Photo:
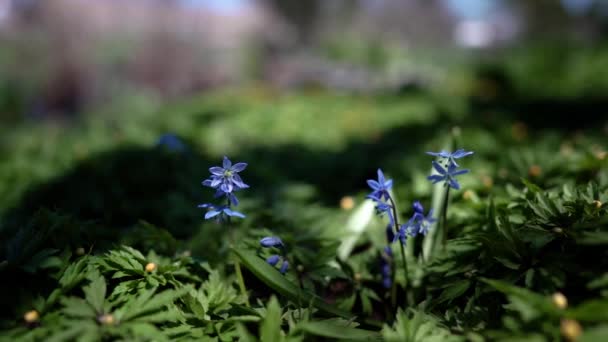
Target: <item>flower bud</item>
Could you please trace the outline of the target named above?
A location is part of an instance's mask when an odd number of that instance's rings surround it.
[[[593,203],[596,207],[598,209],[600,209],[601,208],[603,204],[602,202],[598,200],[594,200]]]
[[[354,208],[355,204],[355,203],[354,199],[350,196],[344,196],[340,201],[340,205],[341,209],[346,210],[350,210]]]
[[[30,310],[24,314],[23,319],[28,323],[33,323],[38,321],[40,317],[39,313],[35,310]]]
[[[75,250],[75,254],[79,256],[81,256],[85,254],[85,249],[83,247],[79,247]]]
[[[145,270],[146,272],[150,273],[156,270],[157,269],[157,265],[155,263],[151,262],[147,264],[146,263]]]
[[[284,260],[280,269],[280,271],[283,275],[284,274],[288,271],[289,265],[288,261],[286,260]]]
[[[115,320],[112,314],[103,314],[98,317],[98,321],[100,324],[107,325],[113,325],[115,322]]]
[[[270,255],[266,260],[267,263],[272,266],[275,266],[278,262],[280,258],[279,255]]]
[[[415,212],[418,213],[423,214],[424,210],[423,206],[422,205],[419,201],[415,201],[412,206]]]
[[[552,295],[552,300],[553,302],[557,307],[561,309],[565,309],[568,305],[568,303],[567,299],[562,293],[558,292],[557,292]]]
[[[562,334],[567,341],[574,341],[580,336],[582,332],[582,328],[580,324],[576,320],[566,319],[562,319],[560,326],[560,330]]]
[[[283,246],[283,244],[282,240],[278,237],[272,236],[268,236],[270,237],[265,237],[260,240],[260,245],[263,247],[276,247]]]

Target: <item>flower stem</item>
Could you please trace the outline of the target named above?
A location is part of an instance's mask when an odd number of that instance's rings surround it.
[[[445,193],[444,200],[442,208],[442,225],[441,230],[442,234],[441,239],[442,247],[444,250],[446,246],[448,233],[447,232],[447,213],[449,202],[449,198],[450,186],[446,186],[446,191]]]
[[[237,256],[233,254],[234,264],[237,281],[241,293],[245,299],[245,304],[248,308],[250,305],[249,300],[240,265],[240,263]],[[235,244],[235,233],[234,229],[231,229],[231,244],[234,248]],[[228,216],[226,222],[229,227],[231,224],[231,220]],[[229,198],[227,201],[228,208],[231,204]]]
[[[404,287],[407,289],[409,284],[408,275],[408,268],[406,260],[404,247],[400,240],[399,242],[403,266],[405,283]],[[389,200],[392,208],[394,223],[396,237],[399,233],[399,224],[396,207],[395,203],[390,195],[387,200]],[[393,307],[396,300],[396,294],[395,281],[393,284],[394,289],[393,292]]]
[[[241,270],[239,261],[235,259],[235,272],[237,277],[237,281],[239,285],[240,290],[243,295],[245,299],[245,304],[248,308],[250,306],[249,299],[247,293],[247,292]]]

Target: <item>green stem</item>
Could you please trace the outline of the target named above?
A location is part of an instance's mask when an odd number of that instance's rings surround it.
[[[408,268],[406,260],[404,247],[400,240],[399,242],[400,248],[403,265],[405,283],[404,288],[405,286],[406,292],[409,284],[408,275]],[[399,224],[396,207],[395,203],[389,195],[389,200],[392,208],[394,223],[395,230],[395,234],[398,235],[399,233]],[[396,300],[396,288],[393,292],[393,302],[394,304]],[[395,286],[395,281],[392,286]],[[393,308],[395,305],[393,304]]]
[[[247,292],[241,270],[239,261],[235,259],[235,270],[237,277],[237,281],[239,285],[240,290],[243,295],[245,299],[245,304],[248,308],[250,305],[248,297]]]
[[[237,281],[241,293],[245,299],[245,306],[250,307],[249,299],[248,297],[246,288],[239,261],[238,262],[238,257],[234,256],[234,262],[235,272],[237,277]],[[235,245],[235,233],[234,229],[231,229],[231,250]],[[227,217],[227,225],[229,226],[231,225],[231,221],[230,217]],[[227,204],[229,208],[231,206],[230,199],[227,199]]]
[[[451,186],[447,185],[442,208],[442,230],[441,228],[442,234],[441,238],[442,248],[445,249],[447,242],[447,235],[448,237],[447,228],[447,213],[449,202],[449,197],[450,187]]]

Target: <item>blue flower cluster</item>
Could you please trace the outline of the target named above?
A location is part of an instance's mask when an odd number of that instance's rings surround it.
[[[406,243],[407,235],[414,237],[418,234],[426,235],[431,224],[436,221],[433,217],[433,210],[431,209],[425,217],[424,213],[424,209],[421,203],[417,201],[413,203],[414,213],[407,223],[397,226],[394,214],[394,202],[389,192],[394,182],[386,179],[381,169],[377,170],[378,180],[368,180],[367,183],[373,191],[367,197],[376,203],[376,210],[379,215],[388,214],[389,222],[386,229],[387,242],[391,243],[399,239],[403,245]]]
[[[443,181],[445,185],[457,190],[460,189],[460,185],[457,181],[455,177],[469,172],[468,168],[459,170],[459,166],[455,159],[459,159],[475,153],[471,151],[466,151],[463,149],[459,149],[452,153],[446,151],[434,152],[426,152],[427,154],[442,158],[445,164],[442,164],[432,160],[433,168],[439,173],[426,177],[434,184]]]
[[[234,217],[245,218],[244,214],[231,209],[232,206],[237,206],[239,202],[234,192],[250,187],[244,183],[238,173],[242,171],[247,167],[247,163],[237,163],[233,165],[231,161],[226,157],[224,157],[222,167],[211,167],[209,170],[211,174],[210,178],[203,181],[202,185],[216,189],[215,198],[224,197],[228,200],[226,205],[216,205],[208,203],[200,204],[198,208],[204,208],[208,210],[205,215],[205,219],[215,218],[221,221],[226,220],[230,217]]]
[[[424,214],[424,208],[419,201],[415,201],[412,206],[414,210],[413,216],[409,219],[407,223],[400,225],[397,235],[395,239],[399,239],[402,244],[406,243],[407,236],[415,237],[419,234],[426,235],[430,227],[436,220],[433,216],[433,209],[430,209],[426,217]]]
[[[284,250],[284,245],[282,241],[279,237],[273,236],[269,236],[261,239],[260,241],[260,245],[265,248],[280,248],[283,255]],[[289,267],[289,263],[286,258],[282,255],[273,254],[267,258],[266,262],[272,266],[275,266],[282,260],[281,266],[279,271],[283,274],[287,272]]]

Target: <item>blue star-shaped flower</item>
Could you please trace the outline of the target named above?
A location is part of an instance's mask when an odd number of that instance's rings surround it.
[[[445,184],[457,190],[460,189],[460,185],[455,178],[456,176],[464,174],[470,171],[467,169],[457,170],[458,165],[452,164],[448,164],[447,170],[435,161],[431,161],[434,168],[438,173],[427,177],[428,180],[432,181],[433,185],[441,181],[445,181]]]
[[[474,153],[474,152],[470,151],[466,151],[463,149],[459,149],[453,152],[450,152],[443,150],[439,152],[425,152],[428,154],[434,156],[443,158],[448,159],[448,166],[451,165],[455,165],[453,166],[459,167],[459,166],[455,160],[455,159],[459,159],[465,157]]]
[[[391,197],[388,191],[392,188],[393,183],[393,179],[386,180],[383,173],[381,169],[377,169],[378,180],[367,180],[367,183],[373,191],[367,197],[375,201],[382,200],[383,198],[387,200]]]
[[[222,217],[217,215],[223,214],[227,217],[234,217],[245,218],[245,215],[239,212],[232,210],[227,206],[218,206],[211,204],[205,203],[207,204],[202,204],[197,207],[209,209],[205,215],[205,219],[210,219],[217,216],[221,221]]]
[[[233,165],[231,161],[226,157],[224,157],[222,167],[212,167],[208,170],[212,173],[211,178],[204,180],[202,184],[219,190],[226,194],[231,193],[235,190],[238,190],[248,188],[249,186],[243,182],[238,173],[242,171],[247,167],[247,163],[237,163]]]
[[[421,234],[426,235],[430,227],[437,220],[433,216],[433,209],[430,209],[426,217],[424,214],[424,209],[421,203],[417,201],[413,204],[415,212],[409,223],[409,232],[411,236],[415,236],[420,233]]]

